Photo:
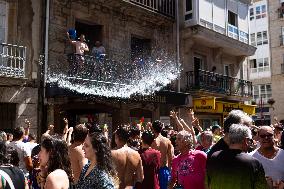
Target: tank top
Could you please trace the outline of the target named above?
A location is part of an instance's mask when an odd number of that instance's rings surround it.
[[[15,188],[18,189],[25,189],[25,178],[23,173],[20,169],[16,167],[11,167],[13,166],[9,167],[8,166],[6,167],[2,167],[1,165],[0,169],[5,172],[9,175],[13,183]],[[3,189],[10,189],[10,187],[6,181],[6,187]],[[2,181],[2,178],[1,179]]]

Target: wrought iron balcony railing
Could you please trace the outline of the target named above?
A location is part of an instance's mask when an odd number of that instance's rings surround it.
[[[208,92],[219,93],[231,96],[252,97],[252,82],[245,80],[240,79],[219,74],[204,70],[199,70],[195,72],[193,71],[186,72],[187,84],[187,90],[195,91],[198,90],[203,90]]]
[[[174,18],[175,16],[175,0],[131,0],[129,1],[135,4],[136,4],[145,8],[161,14],[169,17]]]
[[[19,46],[10,44],[0,43],[0,76],[9,77],[20,78],[24,78],[25,76],[26,53],[26,47],[22,46]]]

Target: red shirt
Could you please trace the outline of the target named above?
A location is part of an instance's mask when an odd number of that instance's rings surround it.
[[[177,157],[173,159],[172,164],[172,178],[175,179],[177,178],[177,172],[178,174],[178,183],[182,185],[185,189],[205,189],[205,175],[206,161],[207,157],[205,153],[201,151],[197,150],[192,150],[187,153],[182,155],[178,155]]]
[[[160,166],[161,153],[158,151],[154,149],[150,148],[146,149],[139,150],[140,155],[142,160],[144,175],[144,179],[142,183],[142,188],[149,189],[160,189],[158,177],[158,174]]]

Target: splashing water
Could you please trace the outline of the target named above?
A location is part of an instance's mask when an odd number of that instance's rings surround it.
[[[68,59],[71,66],[68,73],[58,70],[51,72],[50,69],[47,79],[47,83],[53,84],[57,84],[58,87],[66,89],[86,95],[95,95],[107,97],[129,98],[130,96],[135,94],[144,95],[149,95],[160,90],[169,84],[179,76],[180,70],[180,65],[177,66],[175,61],[167,56],[163,56],[163,58],[153,59],[155,58],[137,59],[133,61],[125,60],[115,61],[112,59],[105,57],[95,57],[91,56],[75,57],[79,55],[73,55]],[[77,67],[73,65],[77,63]],[[83,66],[79,67],[81,63]]]

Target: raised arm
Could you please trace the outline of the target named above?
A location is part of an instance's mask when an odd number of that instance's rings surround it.
[[[185,129],[183,127],[183,126],[180,121],[177,115],[177,111],[176,113],[173,109],[171,112],[170,110],[170,117],[173,118],[173,119],[175,122],[177,126],[178,131]]]

